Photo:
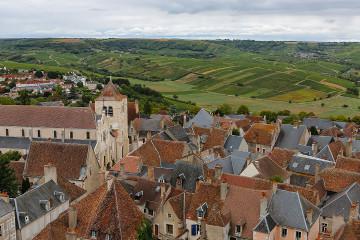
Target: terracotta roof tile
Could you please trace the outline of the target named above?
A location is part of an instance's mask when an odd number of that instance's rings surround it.
[[[220,146],[224,146],[228,132],[224,130],[216,128],[203,128],[195,126],[193,128],[195,135],[200,136],[207,136],[203,148],[204,150]]]
[[[112,82],[113,81],[109,81],[107,85],[105,86],[100,95],[97,99],[99,101],[105,100],[103,101],[112,100],[116,100],[120,101],[127,98],[126,96],[121,94],[117,88]]]
[[[141,167],[142,163],[141,158],[137,156],[126,156],[123,158],[114,165],[111,169],[111,171],[121,172],[119,171],[121,170],[120,167],[122,163],[124,165],[124,169],[126,173],[138,173],[141,171]]]
[[[281,167],[283,168],[287,168],[290,161],[295,153],[294,151],[286,149],[276,147],[270,152],[268,156],[277,164]]]
[[[359,240],[360,238],[360,221],[356,220],[346,224],[342,230],[339,235],[340,235],[338,239],[337,237],[337,240]]]
[[[340,169],[357,172],[360,173],[360,159],[344,157],[343,156],[339,156],[336,161],[336,165],[335,167]]]
[[[256,190],[267,190],[272,189],[272,185],[271,181],[263,179],[257,178],[253,178],[229,174],[222,174],[222,175],[221,179],[229,184],[241,187],[248,188]]]
[[[359,182],[360,184],[360,173],[353,172],[337,168],[327,168],[329,169],[325,169],[319,174],[322,179],[323,179],[325,188],[327,191],[338,192],[342,191],[343,190],[350,185],[355,182]]]
[[[239,128],[241,128],[245,131],[247,131],[251,126],[251,121],[248,119],[241,119],[243,120],[239,120],[235,121],[235,125]]]
[[[271,144],[273,140],[276,136],[277,128],[275,124],[274,124],[254,123],[250,128],[245,134],[244,136],[245,140],[249,143],[255,143],[265,145],[271,145]]]
[[[63,128],[96,129],[95,116],[93,112],[90,108],[86,108],[54,107],[39,106],[17,105],[0,105],[0,126],[13,126],[36,127]]]
[[[334,158],[335,160],[339,154],[340,155],[345,152],[345,148],[344,144],[340,141],[338,140],[333,142],[328,145],[332,154]]]
[[[82,188],[78,187],[78,186],[70,182],[64,178],[60,176],[58,176],[57,181],[58,185],[70,196],[70,201],[71,201],[75,200],[87,192]]]
[[[158,152],[151,141],[147,141],[141,146],[129,155],[141,157],[140,158],[142,159],[144,165],[149,166],[159,167],[161,162],[160,156]]]
[[[253,161],[254,166],[255,166],[259,173],[261,178],[270,179],[275,176],[279,176],[284,180],[286,180],[289,176],[288,172],[284,169],[282,168],[273,161],[267,156],[263,156],[265,157],[262,157]]]
[[[170,141],[157,139],[153,139],[152,141],[157,150],[160,155],[161,160],[162,162],[171,163],[175,163],[177,159],[178,160],[192,153],[191,152],[191,151],[186,143],[187,142],[175,141]]]
[[[29,152],[26,165],[25,164],[24,175],[26,177],[35,177],[44,175],[44,165],[52,164],[56,167],[58,175],[61,175],[67,179],[71,180],[79,179],[82,168],[87,165],[87,155],[88,157],[89,146],[84,144],[68,144],[64,143],[44,142],[35,142],[35,141],[30,144]]]
[[[342,134],[341,130],[334,126],[335,127],[331,127],[323,130],[320,135],[323,136],[341,137],[343,136],[343,132]]]

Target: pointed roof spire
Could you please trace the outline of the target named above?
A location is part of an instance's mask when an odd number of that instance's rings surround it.
[[[125,98],[127,98],[127,96],[121,94],[118,89],[116,85],[114,85],[112,81],[112,77],[110,75],[110,79],[109,81],[106,85],[102,91],[100,95],[96,100],[99,101],[105,101],[122,100]]]

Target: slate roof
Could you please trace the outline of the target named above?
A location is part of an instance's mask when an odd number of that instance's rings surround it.
[[[326,136],[315,135],[311,136],[307,144],[307,146],[309,146],[311,147],[313,142],[316,142],[318,147],[318,150],[321,151],[321,149],[328,145],[329,144],[333,141],[333,137],[329,136]]]
[[[28,150],[30,146],[31,142],[32,141],[28,138],[16,137],[8,137],[0,136],[0,148],[15,149],[17,149]],[[85,144],[90,144],[94,149],[97,141],[95,140],[83,140],[69,139],[65,139],[64,143],[70,143]],[[37,138],[36,137],[36,141],[49,141],[49,139]],[[50,141],[60,143],[63,141],[60,139],[53,139]]]
[[[307,128],[311,128],[313,126],[320,129],[321,130],[329,128],[335,125],[334,124],[331,120],[317,118],[315,117],[311,117],[309,118],[305,118],[303,119],[303,123]]]
[[[0,105],[0,126],[40,127],[57,128],[65,128],[88,129],[96,129],[95,116],[93,112],[90,108],[84,107],[83,108],[77,107],[48,107],[44,106],[24,105]]]
[[[228,115],[225,115],[225,118],[235,119],[242,120],[246,118],[247,116],[243,114],[232,114]]]
[[[360,152],[360,140],[352,139],[352,150],[353,154]],[[339,139],[343,144],[347,144],[346,143],[348,140],[348,138],[339,138]]]
[[[247,158],[251,157],[249,152],[235,151],[228,156],[224,158],[216,159],[212,161],[207,164],[207,168],[214,169],[217,164],[221,165],[222,166],[222,170],[224,173],[228,173],[238,175],[242,172],[245,167],[247,162]]]
[[[291,192],[283,190],[277,189],[275,193],[272,197],[269,203],[268,207],[268,211],[273,219],[278,225],[283,226],[299,229],[309,232],[310,228],[316,221],[320,215],[320,209],[304,198],[300,196],[298,192]],[[306,218],[306,211],[310,208],[313,212],[311,220]]]
[[[11,200],[11,202],[14,207],[16,211],[16,217],[17,225],[20,229],[41,217],[46,214],[48,214],[48,212],[45,208],[41,206],[40,202],[46,200],[51,202],[51,210],[63,204],[57,196],[55,196],[55,192],[60,192],[64,194],[65,200],[66,201],[70,199],[63,189],[52,180],[49,181]],[[29,222],[25,224],[25,216],[29,216]]]
[[[4,200],[0,199],[0,218],[14,211],[13,206],[9,203],[5,202]]]
[[[227,138],[225,143],[224,146],[225,149],[231,152],[235,150],[238,150],[242,141],[244,140],[244,138],[240,136],[230,135]]]
[[[296,154],[298,155],[293,156],[291,161],[289,162],[288,169],[293,172],[305,174],[315,176],[316,166],[317,164],[319,167],[319,171],[320,171],[326,168],[332,167],[334,166],[334,162],[329,161],[314,157],[301,154]]]
[[[190,121],[186,123],[186,127],[188,128],[192,126],[193,124],[196,126],[205,128],[209,128],[213,126],[213,122],[214,120],[212,115],[208,113],[205,109],[201,108],[199,111]]]
[[[85,178],[84,172],[87,166],[87,161],[89,152],[91,148],[88,145],[76,144],[54,143],[52,142],[32,142],[29,151],[24,171],[24,177],[38,177],[44,175],[44,165],[51,163],[56,167],[58,174],[64,177],[69,180],[79,180]]]
[[[323,208],[322,206],[322,211],[321,216],[330,217],[342,215],[344,217],[345,221],[349,220],[350,211],[352,204],[357,204],[355,203],[360,202],[360,185],[357,183],[353,183],[343,191],[338,193],[334,195],[325,202]]]
[[[266,214],[265,216],[261,217],[258,223],[253,230],[253,231],[258,232],[269,234],[275,227],[276,226],[276,222],[274,220],[271,216],[270,214]]]
[[[160,138],[164,140],[182,141],[189,142],[190,140],[188,134],[185,129],[181,126],[180,125],[177,125],[170,127],[159,134]]]
[[[294,126],[290,124],[282,124],[281,126],[279,135],[276,143],[275,146],[282,148],[293,149],[293,150],[297,149],[297,148],[300,143],[301,136],[307,131],[306,127],[305,125],[301,125],[297,127]]]
[[[170,182],[172,186],[176,187],[176,179],[180,176],[178,175],[182,174],[186,177],[185,178],[183,185],[183,189],[192,192],[194,192],[196,187],[196,183],[198,179],[200,176],[205,177],[204,171],[202,167],[184,162],[183,161],[179,161],[175,163],[175,167],[173,172],[171,173],[171,177]]]

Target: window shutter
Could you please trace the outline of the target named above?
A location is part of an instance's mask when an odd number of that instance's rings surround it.
[[[192,236],[196,236],[197,234],[197,225],[193,224],[192,226],[191,224],[191,232]]]

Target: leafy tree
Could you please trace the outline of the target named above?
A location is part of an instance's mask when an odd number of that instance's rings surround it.
[[[353,122],[357,124],[360,124],[360,115],[356,116],[355,116],[350,120]]]
[[[144,109],[143,110],[144,114],[149,115],[152,113],[152,105],[150,101],[148,100],[147,99],[144,105]]]
[[[61,73],[56,71],[50,71],[47,73],[47,77],[50,79],[56,79],[61,77]]]
[[[144,219],[137,230],[137,239],[140,240],[152,240],[152,226],[150,221],[146,219]]]
[[[29,93],[27,90],[22,90],[18,92],[19,96],[17,98],[18,103],[21,105],[30,105],[31,103],[31,101]]]
[[[244,114],[248,115],[249,113],[249,108],[248,107],[244,105],[240,105],[238,109],[237,110],[237,114]]]
[[[220,115],[223,116],[229,114],[233,113],[232,112],[232,109],[230,105],[225,103],[221,105],[220,105],[216,111],[215,112],[215,113]]]
[[[260,114],[263,118],[265,115],[267,122],[275,122],[277,118],[277,113],[275,112],[269,111],[265,110],[267,111],[261,111]]]
[[[311,136],[312,135],[319,135],[319,134],[315,126],[311,126],[310,129]]]
[[[281,110],[283,111],[279,111],[277,114],[277,115],[282,116],[290,116],[291,112],[288,110]]]
[[[278,175],[275,175],[271,177],[270,180],[274,182],[281,183],[285,182],[284,181],[282,177]]]
[[[16,196],[18,192],[18,185],[17,183],[15,174],[13,170],[9,167],[10,159],[2,154],[1,156],[0,154],[0,192],[7,192],[10,196],[11,197],[16,197]]]
[[[13,80],[12,81],[8,83],[8,87],[11,89],[15,87],[16,86],[16,82],[17,81]]]
[[[18,161],[21,157],[22,156],[20,152],[16,151],[9,151],[5,153],[0,155],[0,157],[6,160],[13,161]]]
[[[36,76],[34,77],[41,78],[44,76],[44,75],[42,71],[41,70],[37,70],[34,75]]]
[[[240,133],[239,129],[233,129],[232,131],[232,135],[234,135],[239,136],[240,134]]]
[[[83,82],[79,82],[75,85],[78,85],[76,86],[80,88],[84,87]]]
[[[28,191],[28,190],[31,186],[30,182],[28,178],[24,179],[23,179],[21,188],[21,192],[22,194]]]
[[[16,103],[16,101],[9,97],[0,97],[0,105],[15,105]]]

